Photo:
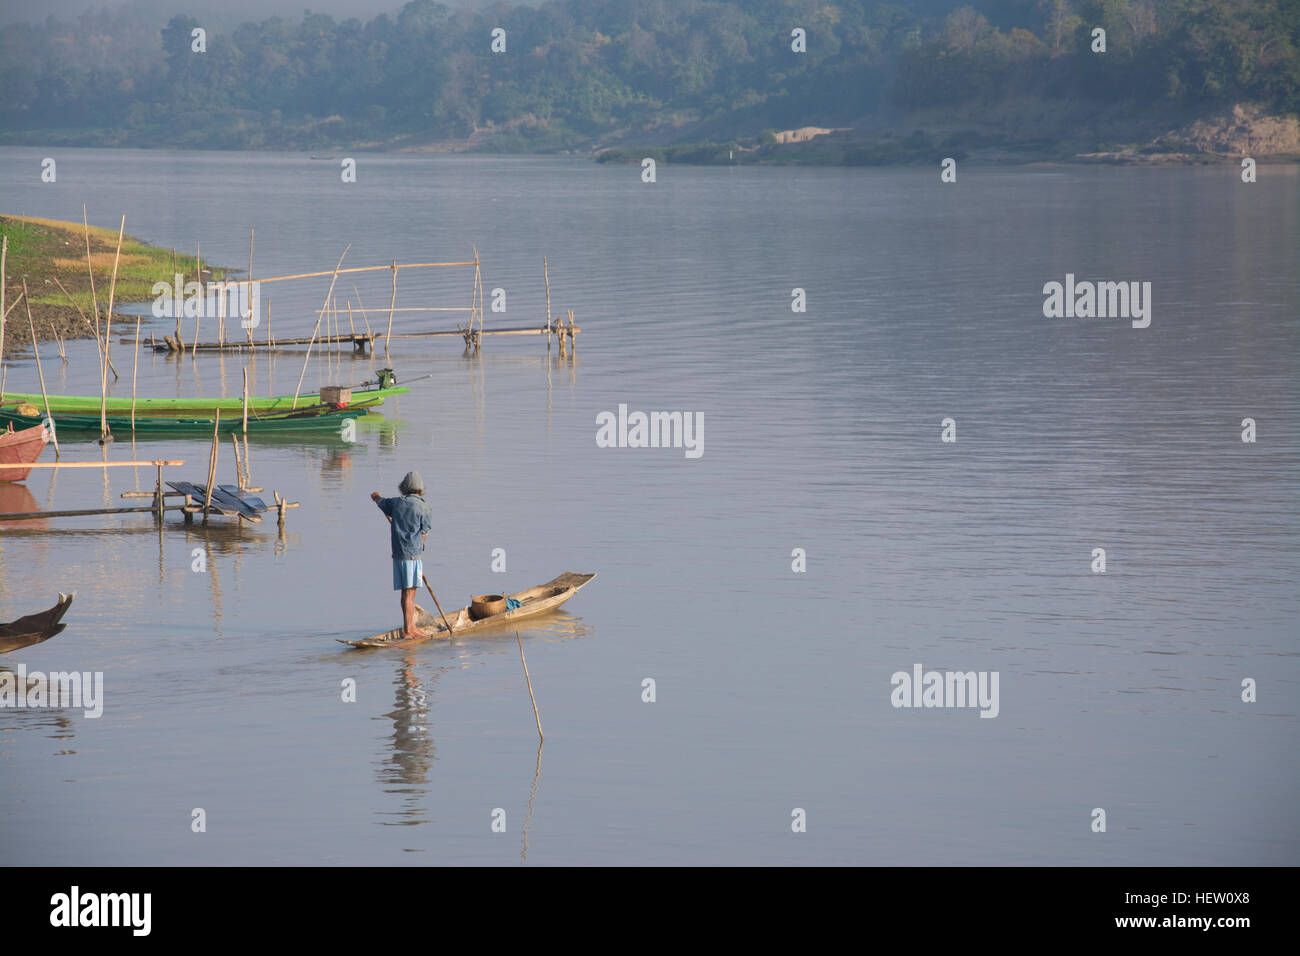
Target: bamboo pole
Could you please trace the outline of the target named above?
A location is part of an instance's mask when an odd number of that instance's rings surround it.
[[[224,333],[225,331],[225,316],[227,295],[223,289],[222,293],[218,297],[218,341],[223,347],[225,343]],[[205,294],[205,302],[207,298]]]
[[[43,462],[7,464],[0,464],[0,469],[11,468],[61,469],[74,468],[107,468],[111,467],[178,466],[185,464],[184,460],[158,460],[148,461],[97,461]]]
[[[101,372],[101,442],[108,439],[110,435],[107,423],[106,406],[107,368],[111,362],[109,350],[111,342],[111,323],[116,281],[119,266],[121,245],[124,232],[125,217],[123,213],[121,218],[108,304],[106,319],[104,346],[104,366]]]
[[[211,502],[213,482],[215,478],[218,456],[219,440],[220,410],[219,407],[216,411],[213,440],[210,455],[209,467],[205,491],[205,498],[203,507],[204,523],[208,521],[208,510]]]
[[[249,266],[247,275],[249,292],[248,298],[251,302],[252,296],[253,272],[254,236],[254,230],[250,226],[250,241]],[[255,350],[255,345],[251,321],[247,330],[250,350]]]
[[[394,269],[399,270],[404,269],[450,267],[467,267],[475,265],[473,260],[460,262],[436,262],[399,264],[395,262],[390,265],[362,267],[353,267],[331,271],[324,271],[263,278],[260,283],[264,285],[269,283],[319,277]]]
[[[56,456],[61,456],[57,436],[57,429],[54,425],[54,418],[49,406],[42,366],[30,311],[29,297],[27,293],[25,276],[23,282],[23,296],[32,338],[32,344],[37,366],[45,412],[52,424],[50,431],[56,451]]]
[[[87,262],[92,298],[92,306],[95,317],[95,327],[96,339],[98,345],[98,312],[97,297],[94,282],[88,227],[88,223],[85,204],[83,202],[83,226],[85,237]],[[101,366],[103,361],[102,345],[100,351]],[[103,378],[103,372],[101,368],[101,378]]]
[[[539,733],[539,743],[544,740],[544,736],[536,703],[527,666],[522,647],[521,639],[518,630],[516,634],[522,662],[527,684],[535,715],[536,722]]]
[[[390,302],[389,317],[387,329],[387,335],[391,336],[391,330],[393,319],[393,309],[395,305],[397,274],[397,263],[395,259],[392,264],[392,297]],[[387,342],[387,337],[385,340],[385,354],[388,355]]]
[[[176,325],[175,334],[176,340],[183,352],[183,343],[181,337],[181,321],[183,310],[182,304],[184,292],[183,274],[177,274],[177,262],[176,251],[173,246],[172,253],[173,265],[172,269],[173,279],[180,284],[174,291],[173,306],[176,310]]]
[[[203,281],[201,263],[201,243],[196,243],[196,278],[199,285],[200,295],[200,304],[196,311],[196,322],[195,345],[197,345],[199,338],[199,327],[200,317],[203,310],[203,302],[205,298],[203,294]],[[192,351],[192,358],[196,357],[196,349]]]
[[[481,277],[481,270],[478,251],[476,245],[474,245],[475,273],[474,280],[477,302],[477,314],[479,322],[479,330],[482,331],[483,323],[482,324],[484,299]],[[470,322],[472,327],[475,313],[471,311]]]
[[[475,306],[465,307],[397,307],[391,310],[395,313],[410,312],[477,312],[478,310]],[[334,310],[330,308],[327,312],[333,314]],[[347,310],[338,310],[339,314]]]
[[[13,520],[25,520],[44,519],[58,517],[91,516],[138,513],[153,513],[158,510],[155,505],[151,504],[146,506],[135,507],[48,511],[44,511],[0,514],[0,521]],[[183,509],[183,505],[164,505],[165,510],[178,510]]]
[[[133,364],[132,391],[131,420],[132,431],[134,436],[137,381],[138,377],[138,359],[140,348],[141,317],[137,315],[136,331],[135,354]]]
[[[244,481],[242,465],[240,457],[240,451],[239,438],[237,434],[232,431],[231,435],[236,467],[236,479],[237,487],[242,491],[244,487]]]
[[[249,406],[249,394],[248,375],[247,368],[243,368],[243,410],[242,429],[245,440],[247,437],[247,425]]]
[[[546,305],[548,344],[548,349],[550,345],[549,337],[551,330],[551,303],[549,285],[549,272],[547,258],[544,256],[544,276],[546,292]]]
[[[350,299],[347,303],[347,308],[349,319],[350,331],[354,339],[356,334]]]
[[[368,336],[373,342],[373,333],[368,320],[368,316],[355,285],[354,286],[354,293],[356,293],[358,300],[358,306],[362,314],[366,327]]]
[[[311,344],[309,343],[303,368],[295,392],[292,408],[296,409],[298,397],[310,357],[311,351]],[[339,273],[339,268],[350,247],[349,243],[340,258],[335,271],[322,308],[327,306]],[[323,312],[318,318],[312,338],[313,343],[319,330],[323,316]]]

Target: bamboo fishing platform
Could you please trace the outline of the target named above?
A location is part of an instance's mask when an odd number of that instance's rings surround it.
[[[140,341],[138,322],[135,338],[120,336],[119,344],[143,347],[162,353],[235,352],[306,347],[309,355],[314,347],[350,348],[359,355],[373,353],[376,343],[399,339],[461,337],[468,351],[479,352],[484,336],[545,336],[549,351],[553,334],[562,354],[576,346],[576,335],[583,331],[575,322],[573,310],[567,310],[567,325],[562,317],[552,317],[548,260],[542,259],[546,299],[545,324],[494,329],[483,327],[484,297],[480,260],[476,248],[472,260],[440,262],[408,263],[342,268],[344,253],[335,269],[252,279],[251,234],[249,280],[234,285],[248,286],[248,298],[260,302],[260,286],[272,283],[328,277],[332,278],[311,336],[275,337],[272,332],[269,297],[265,309],[265,337],[257,342],[252,328],[260,322],[261,316],[246,327],[246,336],[226,336],[226,297],[232,283],[217,283],[217,340],[200,341],[200,315],[196,315],[192,338],[186,342],[181,325],[188,306],[177,291],[171,301],[176,322],[174,334],[163,336],[161,342],[151,333],[147,342]],[[466,306],[397,306],[397,277],[399,270],[473,267],[471,302]],[[368,313],[385,309],[365,309],[355,285],[356,311],[350,298],[341,309],[333,292],[340,275],[390,271],[392,279],[387,325],[382,330],[371,327]],[[392,331],[396,313],[450,312],[468,313],[468,321],[452,330]],[[229,315],[230,319],[248,319],[253,312]],[[341,317],[346,315],[350,331],[343,333]],[[210,294],[199,283],[199,290],[205,298]]]
[[[210,342],[185,342],[177,337],[164,336],[162,342],[152,341],[144,345],[156,352],[228,351],[233,352],[261,349],[281,349],[298,346],[326,345],[351,346],[353,351],[363,355],[373,352],[375,341],[395,339],[458,337],[465,340],[467,348],[478,350],[483,336],[555,335],[563,352],[566,338],[571,346],[576,335],[582,332],[581,326],[557,324],[552,330],[544,327],[524,327],[497,329],[454,330],[398,333],[372,332],[324,336],[317,338],[277,338],[272,342],[253,345],[246,341]],[[123,337],[119,340],[120,344],[132,344],[132,339]]]

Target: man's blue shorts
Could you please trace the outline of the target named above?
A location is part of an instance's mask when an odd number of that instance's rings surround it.
[[[422,576],[422,560],[407,560],[393,559],[393,590],[401,590],[411,588],[419,588]]]

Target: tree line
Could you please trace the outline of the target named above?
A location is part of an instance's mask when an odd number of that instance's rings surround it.
[[[202,17],[178,15],[163,23],[141,6],[88,12],[75,20],[9,25],[0,30],[0,135],[8,142],[235,148],[313,148],[335,144],[386,146],[468,138],[488,149],[512,151],[582,150],[618,141],[677,142],[685,135],[718,139],[801,125],[845,126],[906,111],[985,107],[1028,95],[1086,110],[1117,103],[1197,111],[1244,99],[1281,113],[1300,112],[1300,0],[980,0],[962,5],[932,0],[905,5],[844,0],[552,0],[538,5],[455,10],[429,0],[414,0],[392,15],[340,20],[308,12],[298,19],[271,18],[218,32],[204,27]],[[1096,29],[1105,30],[1106,53],[1093,53]],[[792,50],[794,29],[804,30],[805,52]],[[202,52],[196,52],[195,30],[203,30]]]

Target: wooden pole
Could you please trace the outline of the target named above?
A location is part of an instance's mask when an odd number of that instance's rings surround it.
[[[196,356],[196,349],[199,338],[199,323],[205,297],[203,293],[203,280],[201,264],[201,242],[196,245],[196,278],[199,285],[200,297],[200,304],[196,311],[196,318],[195,347],[192,351],[192,358]]]
[[[445,615],[427,579],[422,573],[422,580],[430,594],[448,631],[449,638],[454,637],[454,633],[450,624]]]
[[[245,439],[247,438],[247,426],[249,406],[249,389],[247,368],[243,368],[243,410],[242,429]]]
[[[136,331],[135,354],[133,365],[132,390],[131,421],[132,432],[134,433],[136,400],[136,394],[138,371],[138,359],[140,348],[141,317],[137,315]]]
[[[237,434],[232,431],[231,435],[236,467],[236,479],[237,487],[242,491],[244,487],[243,467],[240,457],[240,451],[239,438]]]
[[[516,634],[527,684],[535,715],[536,722],[539,733],[539,743],[544,740],[540,718],[538,711],[524,654],[521,640],[518,630]]]
[[[249,286],[248,287],[249,294],[248,299],[251,303],[252,295],[253,271],[254,237],[254,230],[250,227],[250,242],[249,265],[247,276]],[[247,329],[250,351],[255,349],[252,325]]]
[[[181,337],[181,321],[183,310],[182,306],[184,291],[183,274],[177,274],[176,251],[173,246],[172,253],[173,269],[172,267],[173,279],[179,283],[179,287],[174,290],[173,306],[176,310],[176,325],[175,334],[176,340],[183,352],[183,343]]]
[[[98,314],[97,297],[94,282],[87,217],[85,204],[83,202],[83,226],[85,237],[87,262],[92,298],[92,306],[95,317],[95,330],[98,345]],[[100,349],[101,353],[101,365],[103,360],[102,345]],[[103,374],[101,369],[101,379]]]
[[[390,303],[389,317],[387,329],[387,335],[391,336],[391,330],[393,319],[393,309],[395,305],[397,274],[397,264],[395,259],[392,264],[392,295]],[[386,336],[385,341],[385,354],[388,355],[388,340]]]
[[[343,259],[350,248],[350,243],[345,249],[337,265],[322,307],[322,311],[319,315],[312,338],[313,343],[319,331],[320,325],[324,315],[324,310],[328,305]],[[309,343],[303,368],[295,391],[292,408],[296,409],[297,401],[310,357],[311,351],[311,343]]]
[[[214,426],[214,432],[205,492],[205,498],[203,507],[204,523],[208,521],[208,511],[212,496],[212,491],[218,457],[219,441],[220,409],[217,408]]]
[[[218,343],[224,347],[225,342],[224,336],[225,328],[225,308],[227,296],[223,287],[223,289],[217,300],[218,310]],[[205,302],[208,297],[205,295]]]
[[[101,441],[111,438],[107,423],[106,408],[106,390],[107,368],[111,362],[109,350],[111,342],[111,328],[112,310],[114,302],[116,280],[119,266],[121,245],[124,232],[125,217],[123,213],[121,219],[109,296],[105,330],[104,351],[104,367],[101,373]]]
[[[354,286],[354,292],[357,296],[358,300],[358,306],[362,314],[366,327],[368,336],[373,340],[373,333],[368,321],[368,316],[355,285]]]
[[[56,451],[56,455],[61,455],[57,438],[57,428],[53,426],[54,420],[53,413],[50,411],[41,362],[32,320],[26,286],[25,276],[23,282],[23,296],[29,322],[29,327],[32,338],[32,344],[37,365],[41,388],[42,396],[44,402],[46,415],[52,423],[51,435]]]
[[[7,464],[0,464],[0,469],[10,468],[59,469],[126,467],[161,466],[177,466],[185,464],[184,460],[142,460],[140,461],[97,461],[43,462]]]
[[[548,348],[550,347],[551,317],[551,305],[549,285],[549,272],[547,258],[544,256],[544,276],[546,292],[546,297]]]
[[[398,270],[405,269],[451,267],[467,267],[475,265],[474,260],[457,262],[436,262],[399,264],[395,262],[389,265],[380,266],[354,267],[332,271],[313,272],[282,276],[268,277],[258,280],[264,285],[270,283],[328,276],[334,274],[349,274],[393,269]]]

